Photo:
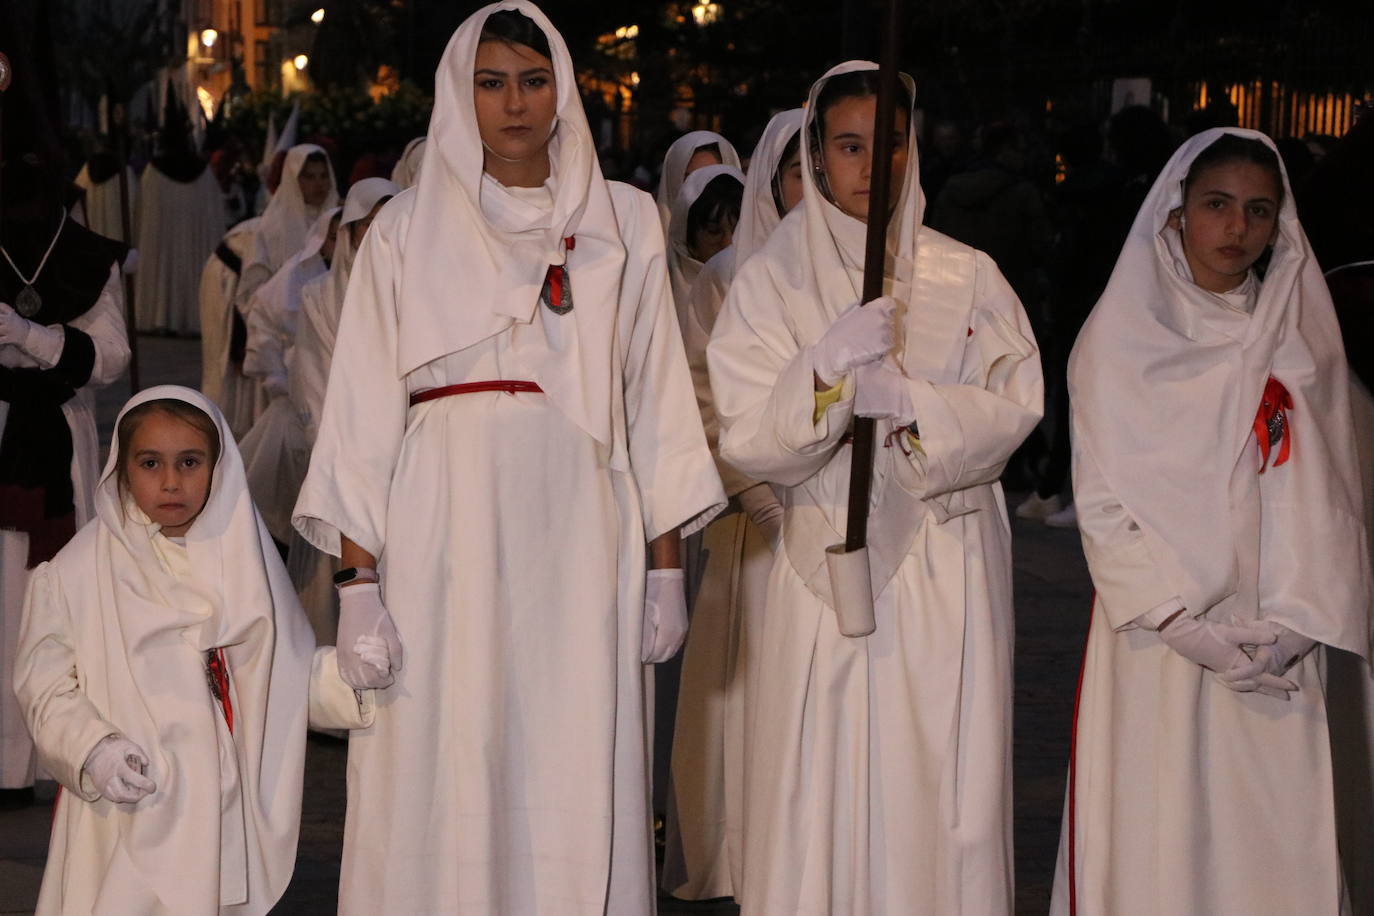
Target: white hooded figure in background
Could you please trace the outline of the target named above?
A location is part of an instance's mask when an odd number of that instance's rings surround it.
[[[737,271],[707,349],[722,458],[742,473],[777,486],[785,512],[757,641],[764,656],[749,668],[756,693],[746,724],[743,912],[746,916],[1010,914],[1013,905],[1011,824],[1012,608],[1009,522],[998,479],[1006,460],[1041,418],[1042,382],[1037,349],[1023,308],[989,257],[921,226],[922,203],[910,114],[911,80],[894,122],[893,193],[885,295],[860,308],[877,77],[873,63],[851,62],[830,70],[811,90],[803,133],[804,202]],[[834,610],[825,549],[845,539],[851,448],[844,439],[855,414],[874,417],[877,425],[868,542],[876,631],[864,638],[842,636]]]
[[[663,233],[667,235],[671,220],[673,206],[686,179],[693,171],[712,165],[726,165],[740,170],[741,161],[733,145],[721,135],[712,131],[700,130],[690,132],[677,139],[666,151],[655,198]]]
[[[125,238],[121,197],[121,186],[116,157],[107,151],[95,154],[81,169],[73,182],[85,192],[83,207],[86,226],[98,234],[133,245],[133,238]],[[137,177],[129,166],[125,166],[125,183],[130,198],[129,215],[131,235],[138,225]]]
[[[393,169],[391,179],[402,191],[415,185],[418,181],[428,137],[423,136],[411,140],[406,146],[399,160]]]
[[[691,288],[706,261],[729,244],[739,213],[739,204],[746,178],[736,166],[712,165],[693,171],[683,184],[674,203],[666,240],[669,260],[671,286],[680,323],[688,306]]]
[[[301,291],[299,317],[295,324],[295,338],[286,354],[288,401],[291,410],[289,446],[297,451],[290,460],[293,466],[299,461],[301,474],[291,492],[291,501],[285,505],[287,523],[318,432],[340,315],[356,251],[380,208],[400,191],[393,182],[380,178],[366,178],[351,186],[341,213],[338,235],[328,271],[307,283]],[[338,568],[334,558],[318,550],[292,528],[285,542],[289,545],[287,567],[319,642],[333,644],[337,625],[337,595],[331,578]],[[254,480],[254,469],[249,470],[250,486]],[[271,473],[265,465],[260,473]]]
[[[245,259],[250,255],[260,218],[254,217],[236,224],[223,237],[202,268],[199,292],[202,368],[201,391],[219,406],[236,437],[246,436],[257,413],[266,406],[266,397],[257,380],[244,376],[242,368],[246,344],[246,324],[234,303]]]
[[[1338,841],[1328,710],[1357,700],[1328,692],[1325,661],[1330,647],[1371,659],[1371,575],[1346,361],[1330,296],[1298,218],[1297,207],[1272,140],[1256,132],[1224,127],[1195,135],[1172,156],[1140,210],[1112,276],[1077,340],[1070,363],[1075,505],[1096,596],[1083,668],[1052,912],[1159,914],[1350,913]],[[1263,276],[1251,267],[1272,248]],[[1346,869],[1368,869],[1368,861],[1352,860]]]
[[[250,499],[232,436],[221,414],[201,393],[173,385],[141,391],[121,409],[107,464],[96,491],[96,515],[56,557],[33,571],[13,685],[37,745],[42,766],[62,784],[37,911],[45,915],[110,912],[184,916],[267,914],[281,896],[293,872],[298,834],[307,723],[350,729],[372,721],[372,691],[356,693],[339,678],[333,647],[317,650],[283,568]],[[373,639],[370,647],[386,659],[386,643]]]
[[[602,178],[566,44],[535,5],[512,0],[483,8],[458,28],[440,63],[428,151],[418,185],[383,207],[353,263],[311,468],[294,515],[297,528],[320,549],[342,558],[339,641],[359,632],[386,632],[405,653],[394,685],[382,693],[376,724],[351,739],[340,913],[556,914],[642,916],[655,908],[644,702],[644,664],[675,653],[687,627],[678,537],[705,524],[725,502],[700,426],[669,291],[662,237],[650,197]]]
[[[310,229],[321,213],[339,205],[336,179],[328,155],[321,147],[311,144],[300,144],[290,148],[286,154],[280,183],[261,216],[254,236],[252,250],[245,260],[236,292],[236,305],[245,317],[250,309],[253,295],[304,246]]]
[[[703,531],[704,569],[695,599],[684,654],[676,714],[662,887],[677,898],[697,900],[741,895],[743,874],[744,756],[748,741],[744,726],[749,694],[751,637],[760,624],[774,544],[780,539],[783,509],[770,485],[747,478],[717,455],[718,425],[707,374],[706,347],[736,264],[756,251],[802,196],[798,139],[803,111],[796,109],[776,115],[768,124],[752,156],[741,211],[729,246],[708,259],[694,283],[686,309],[681,312],[684,342],[704,428],[732,506]]]
[[[309,453],[298,415],[290,401],[286,357],[287,348],[293,343],[300,312],[301,290],[308,281],[326,275],[337,242],[339,207],[320,213],[303,247],[255,293],[247,320],[247,341],[243,366],[245,375],[258,380],[270,400],[240,444],[250,490],[273,538],[284,545],[292,538],[291,513],[308,465]]]

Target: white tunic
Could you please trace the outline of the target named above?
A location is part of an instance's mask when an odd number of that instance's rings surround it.
[[[226,226],[222,194],[212,171],[207,167],[192,182],[179,182],[163,174],[151,163],[143,174],[140,186],[140,219],[136,246],[140,253],[140,265],[135,277],[136,322],[139,331],[165,330],[180,334],[199,335],[201,328],[197,292],[198,272],[217,246]]]
[[[337,556],[341,532],[379,558],[385,599],[407,651],[395,685],[382,694],[376,725],[353,736],[340,911],[472,914],[549,912],[641,916],[654,910],[640,652],[646,542],[714,510],[722,496],[695,414],[651,199],[625,186],[610,184],[620,235],[628,247],[621,288],[629,292],[615,319],[616,386],[624,386],[624,412],[617,424],[632,471],[613,470],[606,450],[542,394],[476,393],[407,406],[410,393],[460,382],[512,378],[542,381],[531,358],[568,327],[542,305],[531,320],[400,376],[395,362],[402,254],[416,194],[405,191],[378,215],[354,265],[312,466],[296,509],[296,525],[315,545]],[[580,248],[568,260],[576,289]]]
[[[845,539],[851,448],[842,441],[854,411],[854,380],[847,375],[836,400],[816,419],[813,349],[839,313],[859,297],[864,226],[827,202],[814,183],[803,143],[804,205],[785,217],[764,248],[738,268],[707,352],[720,429],[720,456],[745,474],[778,486],[785,510],[783,547],[775,557],[751,669],[757,666],[757,695],[743,728],[753,744],[746,758],[743,912],[747,916],[947,916],[1012,912],[1010,735],[1013,632],[1009,524],[998,478],[1007,459],[1041,417],[1042,385],[1038,354],[1028,321],[1013,291],[987,256],[922,227],[915,156],[911,156],[889,241],[897,274],[884,287],[905,306],[899,361],[919,426],[919,448],[889,421],[878,421],[868,538],[877,630],[865,639],[842,636],[834,615],[824,550]],[[813,87],[809,115],[825,79],[874,65],[853,61],[835,68]]]
[[[94,515],[92,497],[99,470],[100,452],[95,419],[95,390],[115,382],[125,372],[130,356],[126,331],[123,279],[117,266],[112,266],[110,276],[96,302],[89,310],[71,321],[71,326],[88,334],[95,348],[95,360],[89,381],[62,408],[71,433],[73,446],[72,473],[76,525],[82,526]],[[34,779],[33,743],[21,712],[8,684],[18,649],[21,614],[29,573],[25,568],[28,550],[28,534],[0,530],[0,789],[31,785]],[[0,345],[0,363],[8,367],[35,367],[39,365],[31,356],[12,345]],[[0,435],[3,431],[9,410],[8,402],[0,401]]]
[[[100,183],[93,182],[87,164],[78,174],[73,183],[85,190],[84,210],[87,227],[98,234],[118,240],[124,241],[123,216],[120,198],[120,182],[118,173]],[[126,184],[130,198],[129,218],[131,230],[135,230],[138,225],[138,202],[137,197],[138,181],[132,170],[126,167]]]

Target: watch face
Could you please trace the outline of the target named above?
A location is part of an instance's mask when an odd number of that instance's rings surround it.
[[[358,576],[356,568],[351,567],[339,571],[332,576],[335,585],[341,585],[351,581]]]

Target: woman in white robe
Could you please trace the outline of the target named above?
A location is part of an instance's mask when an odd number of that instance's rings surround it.
[[[714,225],[702,227],[698,236],[710,234],[712,239],[691,237],[692,210],[716,179],[734,180],[742,192],[746,177],[738,168],[724,165],[712,165],[693,171],[684,182],[674,203],[666,240],[669,261],[670,283],[679,320],[685,326],[691,288],[705,262],[729,244],[738,216],[738,211],[732,204]]]
[[[1323,661],[1330,646],[1370,659],[1370,565],[1344,353],[1335,314],[1271,139],[1253,131],[1224,127],[1190,138],[1167,164],[1139,212],[1108,286],[1078,337],[1070,364],[1075,494],[1085,552],[1097,591],[1076,710],[1068,796],[1051,912],[1159,914],[1350,913],[1338,847],[1327,709],[1348,701],[1327,693]],[[1273,250],[1262,277],[1250,267],[1268,245]]]
[[[144,171],[139,186],[139,218],[136,247],[139,252],[139,268],[135,275],[136,328],[141,332],[159,331],[192,336],[200,333],[198,286],[200,269],[218,245],[227,223],[220,186],[205,162],[190,147],[155,158]]]
[[[239,444],[251,493],[274,539],[284,545],[292,539],[291,514],[308,462],[308,449],[304,444],[299,419],[289,397],[286,352],[295,336],[302,290],[309,281],[326,274],[335,248],[339,224],[339,208],[331,208],[318,216],[301,250],[291,257],[277,273],[254,294],[247,318],[247,335],[243,365],[243,374],[258,381],[269,401]]]
[[[102,238],[67,218],[59,231],[49,262],[35,279],[34,288],[43,298],[43,308],[26,320],[11,306],[23,286],[7,265],[0,263],[0,468],[0,526],[0,789],[28,788],[35,780],[34,744],[10,686],[18,647],[23,598],[32,567],[51,556],[93,513],[92,496],[100,463],[95,410],[96,390],[115,382],[124,372],[130,357],[125,321],[123,279],[118,266],[126,247]],[[55,225],[25,226],[19,232],[33,241],[21,252],[7,231],[0,238],[9,253],[30,271],[52,238]],[[70,487],[70,495],[57,512],[50,511],[47,490]],[[6,168],[5,180],[28,185],[36,180],[16,169]],[[30,512],[34,500],[46,511]]]
[[[677,139],[666,151],[655,198],[664,236],[668,234],[673,206],[684,183],[692,171],[711,165],[726,165],[740,170],[741,161],[733,145],[721,135],[712,131],[700,130],[690,132]]]
[[[804,201],[736,273],[707,351],[723,458],[747,476],[776,485],[786,511],[751,669],[756,694],[747,733],[742,913],[753,916],[825,913],[841,916],[1008,914],[1012,908],[1010,736],[1013,633],[1009,526],[998,478],[1006,459],[1041,418],[1042,384],[1037,349],[1023,308],[989,257],[921,226],[922,204],[909,108],[897,114],[893,185],[897,197],[888,236],[893,275],[884,280],[885,297],[855,311],[861,287],[877,67],[852,61],[830,70],[812,89],[803,134]],[[878,418],[868,540],[876,630],[868,637],[846,638],[839,630],[824,555],[845,531],[851,449],[844,437],[857,411]],[[851,352],[833,348],[839,333],[862,347]],[[818,171],[827,177],[828,195],[816,184]]]
[[[226,233],[215,251],[205,262],[201,275],[199,297],[201,318],[202,392],[219,406],[236,438],[241,438],[251,428],[254,418],[266,405],[266,395],[257,381],[243,375],[242,364],[246,342],[246,325],[234,303],[244,261],[251,251],[255,234],[260,218],[252,217],[237,224]]]
[[[418,181],[428,137],[422,136],[411,140],[407,145],[392,172],[391,181],[403,190],[413,187]]]
[[[290,501],[284,505],[287,524],[309,461],[310,452],[317,437],[339,318],[355,253],[375,215],[399,190],[393,182],[379,178],[361,179],[350,188],[341,212],[339,229],[328,271],[302,286],[298,318],[293,319],[296,334],[285,356],[290,418],[282,422],[286,433],[283,448],[294,452],[281,461],[282,467],[300,468],[300,476],[291,480]],[[332,577],[339,567],[333,557],[318,550],[293,529],[288,529],[287,569],[320,644],[334,644],[338,605]],[[250,488],[276,486],[286,491],[288,486],[281,482],[281,471],[265,461],[261,467],[248,465]]]
[[[260,218],[250,254],[245,260],[236,294],[236,305],[246,319],[255,292],[304,246],[309,230],[322,212],[339,206],[336,180],[329,157],[321,147],[311,144],[300,144],[290,148],[285,155],[281,181]]]
[[[774,543],[781,537],[782,506],[769,484],[751,480],[718,457],[718,424],[707,375],[706,348],[732,276],[736,258],[747,260],[801,197],[799,174],[787,194],[779,194],[779,172],[788,165],[786,151],[799,155],[797,139],[802,119],[802,109],[792,109],[771,118],[751,158],[751,170],[745,182],[743,204],[731,245],[708,260],[694,283],[683,319],[683,337],[703,425],[731,506],[703,531],[704,568],[684,649],[676,715],[662,888],[680,899],[701,900],[739,895],[742,883],[745,722],[750,634],[757,628],[763,608]]]
[[[267,914],[285,889],[293,872],[299,827],[306,720],[336,727],[363,727],[375,711],[371,691],[356,694],[339,678],[333,649],[315,650],[307,624],[248,494],[232,437],[219,411],[197,391],[160,385],[135,395],[119,415],[150,401],[180,401],[206,414],[218,430],[219,450],[206,503],[182,537],[165,536],[119,481],[120,442],[115,441],[96,493],[96,516],[52,561],[35,568],[26,601],[20,660],[12,682],[36,740],[42,764],[65,788],[58,801],[37,913],[56,914],[109,912],[151,914]],[[137,781],[111,784],[98,764],[97,747],[113,737],[144,761]]]
[[[510,0],[478,10],[454,35],[439,66],[429,152],[417,187],[398,196],[379,214],[352,267],[319,433],[294,523],[318,548],[343,557],[344,575],[381,581],[341,587],[340,639],[357,630],[397,634],[405,653],[395,684],[381,695],[376,724],[351,739],[340,913],[534,913],[643,916],[655,907],[643,699],[644,664],[676,652],[686,628],[677,535],[705,524],[725,501],[696,415],[651,198],[601,177],[567,46],[542,13],[525,0]]]

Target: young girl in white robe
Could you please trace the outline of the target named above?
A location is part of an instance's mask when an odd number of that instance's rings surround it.
[[[893,200],[885,296],[857,308],[862,282],[876,86],[876,65],[853,61],[831,70],[812,87],[803,134],[804,201],[736,273],[707,351],[723,458],[749,477],[776,485],[785,509],[782,544],[775,556],[758,640],[756,698],[747,733],[742,912],[748,916],[895,916],[1011,913],[1012,903],[1010,753],[1013,632],[1009,525],[998,479],[1005,461],[1041,417],[1042,383],[1037,349],[1023,309],[989,257],[921,226],[922,202],[908,96],[894,123]],[[868,543],[876,631],[864,638],[841,635],[824,552],[845,537],[851,449],[845,436],[855,413],[877,418]]]
[[[673,206],[687,177],[695,170],[712,165],[725,165],[738,169],[742,168],[739,155],[731,143],[719,134],[712,131],[701,130],[690,132],[677,139],[666,151],[655,198],[664,236],[668,234],[671,221]]]
[[[801,198],[799,135],[803,111],[794,108],[771,119],[751,157],[751,170],[745,181],[742,207],[728,247],[708,259],[693,283],[682,317],[684,340],[703,425],[732,506],[703,531],[703,568],[684,651],[676,714],[665,852],[660,886],[677,898],[699,900],[739,895],[742,882],[743,787],[750,644],[748,633],[757,626],[764,602],[773,546],[781,537],[782,507],[770,485],[750,479],[719,458],[717,443],[719,428],[707,375],[706,348],[738,258],[746,261]]]
[[[306,721],[343,728],[363,727],[374,714],[371,691],[355,692],[339,679],[333,648],[317,650],[276,553],[249,497],[234,442],[219,411],[198,392],[170,385],[145,390],[125,404],[96,495],[96,516],[53,560],[38,567],[31,577],[14,686],[37,745],[41,763],[62,784],[37,913],[266,914],[285,890],[293,870],[299,825]],[[384,640],[357,640],[351,652],[380,673],[390,668]]]
[[[1334,311],[1271,139],[1256,132],[1226,128],[1207,131],[1186,142],[1166,165],[1140,211],[1107,288],[1081,332],[1070,363],[1075,494],[1084,548],[1097,592],[1078,696],[1068,796],[1051,912],[1159,914],[1349,913],[1337,843],[1324,668],[1325,646],[1370,658],[1370,570],[1345,359]]]
[[[706,523],[725,502],[699,423],[669,291],[662,238],[649,196],[602,178],[568,48],[541,11],[523,0],[485,6],[458,28],[441,61],[424,165],[417,188],[401,193],[379,213],[352,267],[317,441],[294,523],[318,548],[342,557],[339,634],[385,633],[405,650],[372,728],[353,735],[340,900],[341,914],[430,913],[483,916],[495,913],[643,916],[655,907],[643,699],[644,663],[665,659],[679,648],[686,624],[678,536]]]
[[[738,168],[724,165],[713,165],[696,170],[685,180],[674,204],[666,241],[668,250],[671,286],[680,322],[684,322],[691,289],[705,262],[729,245],[739,215],[745,177]]]

